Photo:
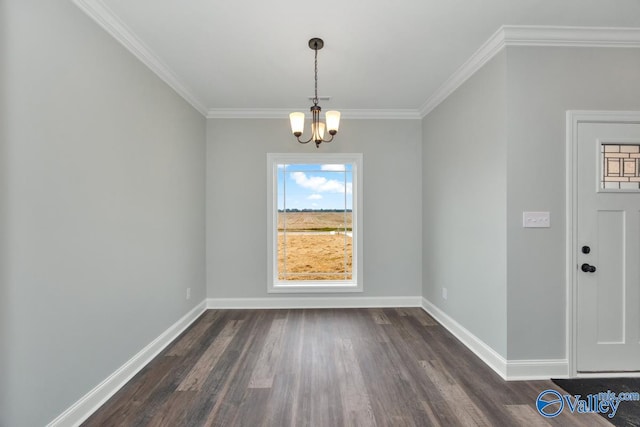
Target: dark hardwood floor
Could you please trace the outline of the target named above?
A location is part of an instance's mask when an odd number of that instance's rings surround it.
[[[87,426],[328,426],[556,426],[610,425],[596,414],[574,415],[566,411],[552,419],[545,419],[535,410],[535,399],[541,391],[548,389],[563,391],[549,381],[521,382],[505,382],[427,314],[419,308],[394,309],[214,310],[209,310],[83,424]]]

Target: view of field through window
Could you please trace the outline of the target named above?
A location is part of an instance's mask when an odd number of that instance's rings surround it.
[[[278,164],[277,184],[278,268],[278,279],[290,281],[339,281],[352,279],[353,198],[352,191],[352,164]]]

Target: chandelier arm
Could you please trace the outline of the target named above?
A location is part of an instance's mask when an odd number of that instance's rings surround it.
[[[323,139],[322,142],[329,143],[333,141],[334,137],[334,135],[331,135],[331,138],[327,140]]]
[[[309,139],[305,141],[301,141],[299,136],[298,138],[297,136],[297,141],[302,144],[306,144],[310,142],[312,140],[313,136],[312,134]]]

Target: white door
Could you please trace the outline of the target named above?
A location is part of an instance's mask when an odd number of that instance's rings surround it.
[[[578,372],[640,371],[640,123],[579,123],[577,141],[577,253],[576,309],[577,329],[576,363]]]

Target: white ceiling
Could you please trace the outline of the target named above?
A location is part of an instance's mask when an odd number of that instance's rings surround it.
[[[73,0],[104,26],[114,28],[120,40],[149,64],[202,111],[221,109],[308,109],[313,91],[313,51],[306,45],[311,37],[323,37],[326,46],[319,53],[319,96],[332,96],[330,101],[321,102],[323,109],[362,110],[403,110],[418,111],[448,78],[503,25],[585,26],[594,27],[640,27],[640,0],[327,0],[321,1],[280,0],[268,1],[232,0]]]

